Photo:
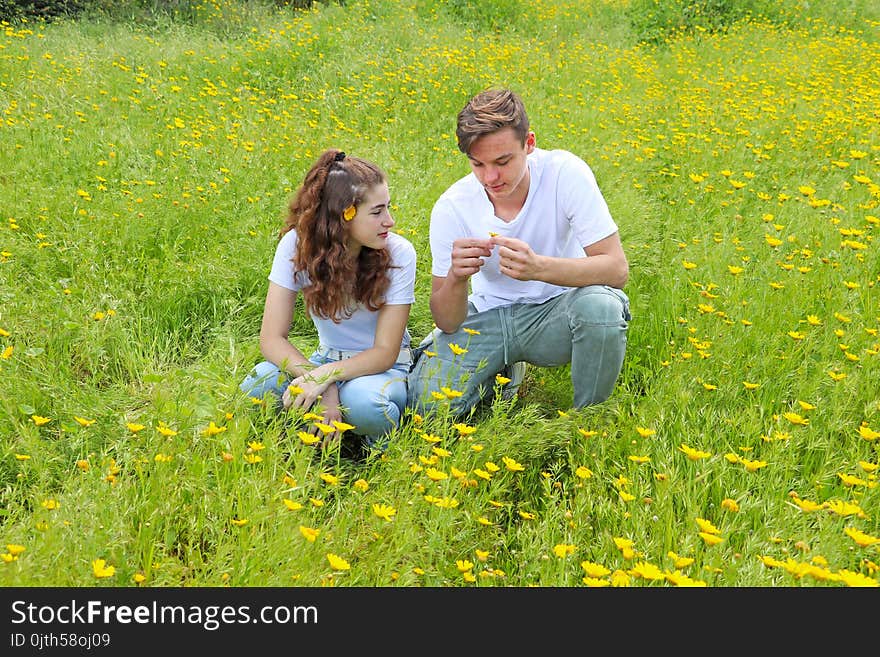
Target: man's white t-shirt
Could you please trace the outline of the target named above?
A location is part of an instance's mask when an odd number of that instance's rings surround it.
[[[320,344],[332,349],[351,351],[361,351],[373,347],[379,311],[369,311],[360,303],[350,318],[344,319],[338,324],[329,319],[311,316],[318,333]],[[416,252],[411,243],[399,234],[389,232],[387,245],[391,258],[391,267],[388,272],[390,283],[385,295],[385,304],[390,305],[412,304],[415,300],[414,289],[416,270]],[[293,258],[297,241],[296,230],[291,230],[283,236],[277,245],[269,280],[286,289],[297,291],[311,284],[305,271],[294,272]],[[408,346],[408,335],[405,331],[401,347]]]
[[[539,255],[576,258],[585,257],[584,248],[615,233],[618,228],[611,215],[590,168],[581,158],[565,150],[545,150],[536,148],[527,158],[530,176],[530,186],[524,206],[513,220],[508,222],[497,217],[489,197],[473,172],[455,182],[439,197],[431,213],[429,238],[432,255],[432,276],[446,277],[449,273],[453,240],[465,237],[490,238],[490,232],[524,241]],[[480,312],[496,307],[517,303],[540,303],[571,289],[539,281],[520,281],[500,273],[497,247],[479,272],[472,276],[469,299]]]

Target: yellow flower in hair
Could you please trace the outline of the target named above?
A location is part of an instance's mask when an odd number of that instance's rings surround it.
[[[351,221],[355,216],[357,211],[355,206],[352,204],[344,210],[343,215],[344,221]]]

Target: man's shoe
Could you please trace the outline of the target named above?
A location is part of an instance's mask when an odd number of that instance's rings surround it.
[[[511,380],[503,386],[501,392],[501,399],[505,401],[513,399],[517,396],[518,390],[525,377],[528,363],[521,361],[512,364],[505,367],[500,374],[506,378]]]

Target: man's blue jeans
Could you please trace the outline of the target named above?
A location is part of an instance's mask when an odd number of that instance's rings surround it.
[[[543,368],[571,364],[574,406],[579,408],[606,400],[611,394],[621,369],[626,349],[628,324],[631,319],[628,296],[621,290],[602,285],[572,289],[540,304],[513,304],[479,312],[471,305],[466,319],[456,332],[448,334],[435,329],[419,346],[416,363],[408,378],[408,405],[418,412],[428,412],[437,401],[431,392],[437,392],[448,402],[454,415],[462,415],[491,393],[496,384],[494,376],[506,366],[521,360]],[[449,398],[441,391],[442,387],[463,393]],[[452,344],[466,351],[457,355]]]

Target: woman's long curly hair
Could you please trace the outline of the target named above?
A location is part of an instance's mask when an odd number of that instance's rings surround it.
[[[362,248],[354,262],[347,255],[348,222],[343,219],[343,212],[353,204],[356,208],[369,190],[387,180],[383,171],[376,165],[359,157],[347,156],[336,148],[324,151],[305,176],[304,181],[289,205],[289,210],[278,239],[291,230],[297,230],[297,246],[292,262],[296,272],[305,271],[311,283],[302,290],[307,309],[315,316],[339,322],[351,316],[359,302],[372,312],[381,308],[390,281],[387,274],[390,267],[390,254],[387,249]]]

